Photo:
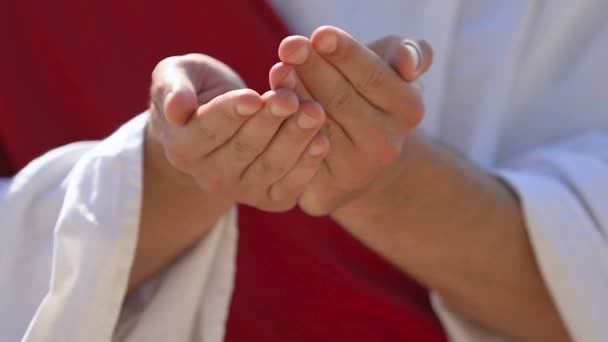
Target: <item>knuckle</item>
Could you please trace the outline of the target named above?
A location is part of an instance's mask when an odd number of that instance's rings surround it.
[[[248,162],[252,160],[261,152],[260,148],[242,138],[235,138],[231,144],[234,152],[238,161],[246,161]]]
[[[373,91],[381,87],[382,84],[386,77],[386,66],[384,65],[382,60],[377,60],[375,63],[366,74],[355,86],[362,92],[366,92]]]
[[[215,146],[219,145],[221,142],[219,138],[218,132],[214,130],[209,128],[208,126],[201,122],[197,126],[199,133],[203,140],[204,141],[211,144]]]
[[[278,164],[273,161],[267,156],[262,155],[259,159],[259,172],[261,173],[261,177],[269,179],[273,182],[279,179],[286,171],[286,167]]]
[[[155,67],[152,72],[152,77],[155,78],[158,74],[162,72],[163,69],[170,67],[174,65],[175,65],[177,58],[176,56],[172,56],[164,58],[155,66]]]
[[[354,90],[351,84],[346,82],[343,86],[339,87],[333,95],[327,106],[327,112],[336,112],[342,110],[352,99],[354,95]]]

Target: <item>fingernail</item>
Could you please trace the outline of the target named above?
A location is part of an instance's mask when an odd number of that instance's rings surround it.
[[[416,43],[410,40],[405,39],[402,43],[403,46],[407,49],[411,56],[413,60],[415,66],[415,70],[418,71],[420,67],[420,63],[421,55],[420,49]]]
[[[296,88],[297,82],[296,76],[294,71],[292,70],[290,70],[288,74],[283,81],[283,86],[286,88],[293,90]]]
[[[309,149],[309,154],[313,156],[318,156],[324,153],[324,149],[325,150],[323,146],[318,144],[313,144]]]
[[[292,64],[302,64],[307,60],[309,55],[309,51],[307,46],[302,46],[299,48],[290,55],[288,57],[285,62]]]
[[[317,119],[303,113],[301,113],[298,118],[297,121],[298,126],[303,129],[310,129],[316,127],[319,121]]]
[[[290,113],[287,109],[283,108],[275,103],[271,103],[269,107],[270,112],[274,115],[278,117],[284,117],[288,116],[293,113],[291,111]]]
[[[326,33],[323,38],[321,38],[317,44],[317,50],[321,53],[327,54],[335,51],[337,47],[337,38],[335,34],[333,33]]]
[[[248,116],[253,114],[257,112],[259,108],[260,107],[241,104],[237,104],[236,106],[236,110],[238,114],[245,116]]]

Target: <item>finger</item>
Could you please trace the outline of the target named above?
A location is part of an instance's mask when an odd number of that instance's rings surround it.
[[[324,124],[321,129],[324,135],[332,141],[332,150],[337,153],[330,153],[326,158],[327,162],[332,164],[341,163],[352,151],[353,143],[356,143],[335,119],[330,116],[326,116]],[[285,63],[279,62],[270,70],[269,77],[271,87],[294,87],[295,80],[295,93],[301,99],[310,99],[312,97],[296,73],[293,67]],[[358,120],[351,120],[345,119],[351,127],[359,126],[368,128],[365,139],[374,139],[374,133],[378,130],[368,129],[372,126]],[[369,144],[363,143],[364,150],[369,150],[374,148]],[[364,108],[353,108],[360,111],[364,110]]]
[[[371,43],[367,46],[390,65],[406,81],[411,82],[418,79],[427,72],[431,65],[433,60],[433,54],[432,49],[428,43],[424,40],[404,39],[394,36],[389,36]]]
[[[406,123],[411,127],[415,126],[420,120],[422,116],[422,108],[419,93],[411,87],[381,58],[371,50],[351,37],[348,33],[334,27],[326,26],[316,30],[312,35],[311,42],[316,51],[340,71],[343,76],[369,101],[377,107],[388,113],[395,114],[407,120]]]
[[[151,101],[153,109],[157,110],[169,122],[175,125],[183,125],[189,120],[199,104],[204,103],[217,96],[231,90],[243,88],[244,84],[238,75],[226,65],[218,60],[202,54],[189,54],[181,56],[175,56],[164,59],[155,68],[152,74]]]
[[[169,122],[175,125],[183,125],[194,112],[197,106],[197,94],[192,80],[184,68],[179,62],[179,57],[169,57],[160,62],[155,68],[152,74],[152,82],[151,97],[152,107],[164,118]]]
[[[321,131],[332,143],[332,149],[325,158],[326,163],[342,168],[345,160],[349,158],[357,158],[356,153],[361,153],[353,148],[353,144],[359,144],[363,151],[368,151],[371,153],[376,154],[377,149],[376,144],[368,143],[371,141],[379,141],[379,137],[383,136],[382,130],[378,129],[378,125],[368,124],[372,121],[368,122],[357,120],[348,120],[351,127],[365,128],[365,135],[361,134],[356,134],[362,138],[359,142],[355,139],[351,139],[349,135],[335,119],[330,116],[326,116],[324,125],[322,126]],[[287,64],[280,62],[271,69],[269,77],[271,86],[283,87],[284,86],[293,87],[293,81],[296,81],[295,91],[299,98],[311,98],[311,96],[297,75],[293,67]],[[357,110],[362,111],[363,107]],[[291,76],[295,78],[290,80]],[[373,119],[377,120],[378,116]]]
[[[362,132],[372,123],[383,119],[378,109],[361,96],[347,79],[332,65],[314,51],[307,37],[293,36],[284,39],[279,48],[279,55],[283,62],[293,67],[303,84],[313,97],[317,101],[323,106],[328,116],[329,137],[335,145],[336,139],[334,139],[336,134],[344,134],[348,140],[353,142],[357,132]],[[339,124],[333,127],[331,118]]]
[[[244,173],[241,182],[241,188],[251,193],[251,189],[260,188],[261,184],[271,185],[284,176],[295,164],[318,131],[324,122],[325,116],[322,107],[317,103],[313,101],[301,102],[298,113],[290,117],[281,127],[262,154],[250,165]]]
[[[432,65],[434,59],[434,55],[433,50],[431,46],[426,40],[418,39],[406,39],[401,43],[409,50],[409,59],[413,60],[412,65],[416,65],[415,73],[410,80],[412,81],[427,73]]]
[[[269,71],[269,82],[271,89],[275,89],[284,88],[293,90],[301,101],[309,100],[313,97],[306,88],[292,66],[278,61]]]
[[[361,139],[353,139],[355,144],[359,146],[362,150],[371,152],[376,157],[389,160],[393,148],[386,147],[393,145],[392,141],[387,139],[386,132],[395,132],[399,133],[402,129],[396,127],[391,120],[378,120],[378,115],[370,121],[361,121],[364,126],[365,130],[364,134],[354,134]],[[272,67],[269,76],[271,86],[285,86],[293,88],[295,83],[296,93],[303,92],[308,93],[292,66],[281,62]],[[351,147],[348,140],[340,139],[335,139],[335,134],[343,134],[337,122],[329,115],[322,130],[332,141],[332,152],[327,158],[327,162],[332,163],[336,162],[343,163],[335,159],[343,159],[349,149],[345,149],[345,147]],[[409,85],[421,91],[420,85],[416,82],[413,82]],[[381,121],[386,125],[377,124]],[[334,155],[333,151],[340,151]],[[360,121],[361,120],[351,120],[348,121]],[[359,109],[358,115],[362,109]],[[380,118],[385,118],[381,115]]]
[[[280,89],[275,91],[270,91],[261,96],[265,104],[261,110],[246,121],[234,135],[224,144],[210,154],[207,163],[209,170],[213,170],[218,165],[222,166],[223,170],[214,170],[225,174],[230,181],[236,181],[241,178],[244,171],[265,149],[285,119],[298,110],[298,101],[294,93],[285,89]]]
[[[271,200],[276,202],[280,201],[289,200],[299,197],[310,182],[321,165],[330,148],[330,143],[328,137],[319,132],[310,143],[305,151],[300,157],[295,166],[282,178],[271,186],[269,190],[268,195]]]
[[[228,92],[199,107],[196,113],[188,123],[182,126],[170,126],[165,131],[164,142],[168,157],[172,160],[175,166],[186,169],[195,164],[197,160],[209,154],[230,139],[247,119],[262,108],[263,102],[260,95],[250,89],[241,89]]]
[[[189,146],[196,147],[196,152],[199,157],[203,157],[210,153],[217,148],[228,141],[251,116],[261,110],[263,103],[261,96],[253,90],[249,89],[234,90],[218,96],[209,102],[199,107],[195,116],[187,125],[183,131],[183,136],[190,138]]]
[[[171,91],[165,96],[163,113],[167,121],[175,125],[182,125],[186,123],[196,109],[197,103],[196,95],[193,90],[184,87],[182,88],[177,88]]]

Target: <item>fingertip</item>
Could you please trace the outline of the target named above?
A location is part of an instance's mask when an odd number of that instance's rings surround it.
[[[311,100],[307,100],[300,103],[299,108],[300,112],[304,113],[319,120],[322,124],[324,122],[326,117],[325,112],[323,108],[317,101]]]
[[[396,71],[401,79],[408,82],[412,82],[416,80],[418,76],[417,67],[416,57],[412,53],[407,45],[403,44],[388,51],[387,54],[387,61],[390,66]]]
[[[164,110],[165,118],[171,123],[175,125],[184,125],[189,119],[196,109],[197,104],[197,100],[196,96],[192,90],[183,88],[179,89],[175,89],[171,91],[165,96],[164,105]]]
[[[330,54],[334,52],[338,49],[339,42],[341,38],[348,37],[352,37],[347,32],[336,27],[326,25],[320,27],[315,30],[311,36],[310,40],[314,49],[318,52],[322,54]]]
[[[281,81],[282,75],[283,73],[281,69],[282,69],[283,62],[278,62],[272,66],[269,71],[268,76],[269,85],[271,90],[274,90],[280,87],[279,85]]]
[[[299,65],[305,63],[308,58],[310,54],[310,42],[307,37],[299,36],[291,36],[284,39],[280,44],[278,50],[278,55],[281,61],[285,63],[295,65]]]
[[[316,30],[311,37],[312,47],[318,52],[322,54],[329,54],[334,52],[337,48],[338,42],[338,38],[336,32],[328,27],[323,27]]]
[[[401,42],[402,50],[405,52],[403,57],[398,59],[395,66],[403,78],[407,81],[415,81],[425,73],[426,73],[432,64],[433,54],[430,44],[423,40],[414,40],[406,39]]]
[[[311,41],[314,41],[318,39],[322,36],[327,34],[344,35],[350,37],[352,36],[346,31],[337,27],[329,25],[323,25],[314,30],[312,34],[311,35]]]
[[[299,102],[298,98],[294,92],[288,89],[281,88],[276,90],[271,90],[262,95],[262,98],[269,107],[270,112],[275,115],[281,117],[285,117],[290,115],[294,113],[298,110],[299,106]]]
[[[314,157],[319,157],[327,154],[329,150],[330,144],[328,137],[322,132],[318,132],[316,136],[313,139],[308,149],[309,154]]]
[[[270,69],[269,74],[269,82],[271,89],[275,90],[279,88],[286,88],[291,90],[295,90],[297,83],[297,78],[294,68],[282,62],[278,62]]]
[[[251,89],[241,89],[234,91],[234,98],[236,103],[235,107],[238,114],[246,116],[256,113],[261,109],[263,105],[263,101],[260,95],[255,91]]]
[[[406,39],[401,42],[401,49],[398,49],[398,54],[401,54],[395,58],[399,59],[398,60],[396,66],[402,78],[407,81],[411,82],[416,80],[419,76],[421,65],[421,60],[422,58],[420,49],[417,44],[413,40]]]

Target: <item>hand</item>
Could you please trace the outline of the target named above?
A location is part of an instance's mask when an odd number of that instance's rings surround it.
[[[325,121],[324,111],[319,104],[312,100],[300,101],[292,91],[285,89],[277,89],[261,95],[250,89],[242,89],[245,85],[235,72],[222,63],[208,56],[193,54],[179,57],[171,57],[159,63],[153,73],[151,110],[150,139],[157,148],[151,150],[158,165],[165,169],[167,176],[183,185],[190,186],[196,185],[212,195],[270,211],[288,210],[295,205],[305,186],[317,171],[329,148],[328,139],[318,131]]]
[[[332,214],[340,206],[374,187],[388,186],[396,175],[392,168],[400,155],[404,140],[408,134],[422,119],[424,108],[420,87],[410,83],[427,71],[432,62],[432,51],[425,41],[403,43],[402,39],[388,37],[371,44],[369,48],[357,41],[344,31],[333,27],[321,27],[314,32],[310,40],[304,37],[296,36],[286,38],[279,47],[279,56],[282,62],[274,66],[269,75],[271,88],[276,89],[281,87],[293,89],[301,100],[314,98],[323,106],[328,115],[324,130],[331,142],[332,148],[320,169],[306,189],[299,203],[303,210],[314,215]]]
[[[332,148],[321,170],[332,170],[330,174],[318,173],[300,203],[306,210],[318,213],[329,211],[334,219],[360,242],[383,258],[440,295],[450,308],[491,331],[522,340],[568,340],[569,336],[539,271],[529,240],[521,204],[513,191],[505,184],[416,130],[409,133],[407,124],[397,128],[395,133],[370,119],[379,116],[399,124],[394,117],[415,116],[421,99],[414,85],[396,86],[385,64],[391,65],[404,80],[412,81],[428,68],[432,55],[426,43],[418,41],[420,66],[418,72],[398,39],[387,38],[369,46],[378,56],[335,28],[321,28],[314,33],[310,41],[300,37],[288,38],[280,47],[281,58],[292,65],[279,64],[271,71],[270,80],[272,85],[293,88],[301,98],[315,97],[326,108]],[[369,165],[379,156],[369,154],[368,149],[391,137],[401,139],[405,136],[402,153],[386,166]],[[336,183],[351,179],[348,170],[369,181],[368,185],[337,188],[323,187],[324,182],[330,184],[332,175]],[[323,53],[330,45],[326,40],[331,33],[339,36],[334,53]],[[353,142],[340,144],[348,132]],[[343,152],[348,147],[357,160]],[[400,98],[403,108],[394,109]],[[303,46],[307,49],[304,53],[296,51]]]

